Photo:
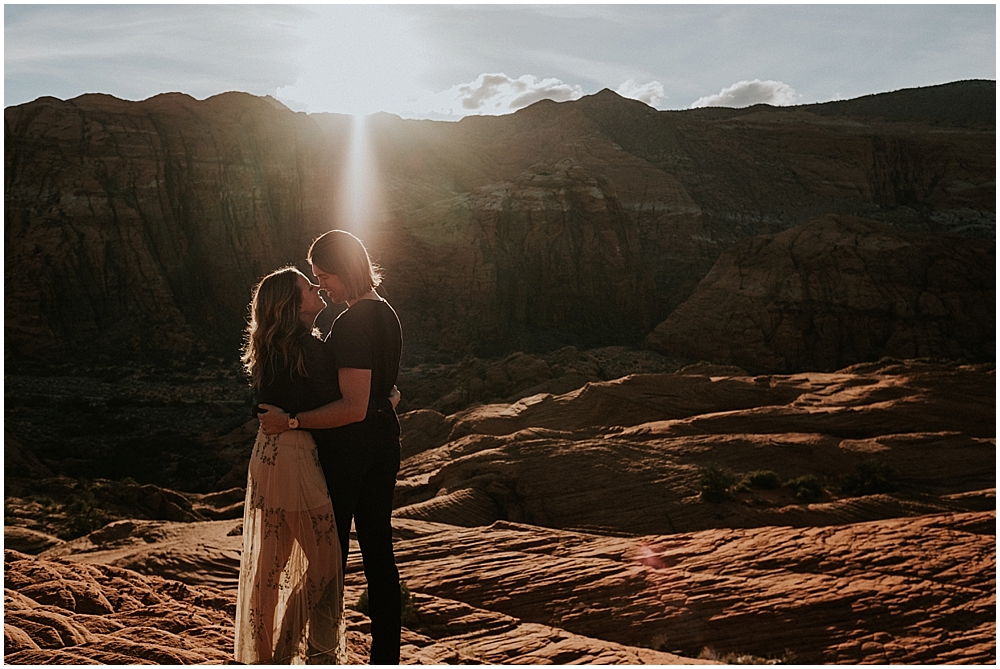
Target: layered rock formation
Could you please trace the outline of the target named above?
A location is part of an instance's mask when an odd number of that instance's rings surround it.
[[[567,104],[542,101],[508,117],[470,117],[458,123],[416,122],[383,115],[369,118],[370,139],[382,186],[382,203],[371,220],[345,221],[338,212],[348,194],[340,192],[351,128],[345,116],[295,114],[272,101],[230,92],[201,102],[173,93],[134,103],[94,94],[63,102],[48,97],[5,110],[6,351],[15,358],[195,351],[205,344],[235,351],[251,287],[263,273],[283,263],[301,261],[308,238],[336,224],[357,231],[388,271],[384,290],[402,317],[411,356],[437,350],[461,354],[551,351],[561,346],[636,343],[691,295],[723,250],[751,236],[772,234],[828,214],[864,216],[896,227],[934,232],[948,230],[992,240],[995,219],[994,82],[960,82],[853,101],[788,108],[713,109],[663,113],[606,91]]]
[[[310,235],[327,227],[324,202],[329,196],[331,176],[325,149],[337,142],[308,121],[270,100],[235,92],[199,101],[182,94],[162,94],[141,102],[127,102],[105,95],[85,95],[67,102],[48,97],[5,110],[5,327],[7,352],[35,358],[82,351],[132,355],[147,350],[176,354],[204,348],[204,341],[232,341],[241,327],[249,289],[265,272],[299,258]]]
[[[119,568],[42,560],[8,550],[5,554],[4,583],[4,662],[11,664],[223,664],[231,657],[235,603],[231,595],[211,588],[188,586],[182,583]]]
[[[810,526],[970,508],[939,496],[994,487],[995,474],[995,373],[992,366],[958,368],[922,363],[886,363],[821,374],[746,377],[690,374],[638,375],[592,385],[562,396],[538,395],[510,405],[486,405],[443,418],[426,411],[403,415],[404,448],[409,456],[400,470],[396,516],[468,526],[508,520],[555,528],[585,528],[646,534],[691,531],[715,527]],[[740,473],[771,469],[782,482],[810,474],[825,491],[806,508],[790,493],[750,492],[740,504],[708,505],[700,499],[702,470],[713,467]],[[861,498],[840,491],[860,463],[874,459],[896,470],[908,498]]]
[[[786,373],[801,369],[832,370],[861,361],[884,357],[983,360],[995,356],[995,247],[955,235],[908,232],[859,218],[831,216],[800,225],[775,235],[758,236],[725,252],[688,300],[650,333],[648,343],[673,355],[737,365],[758,373]]]
[[[995,661],[995,367],[884,360],[829,373],[749,376],[731,368],[699,364],[670,374],[637,374],[559,395],[540,393],[511,404],[479,405],[447,416],[428,409],[403,414],[405,460],[400,473],[394,517],[396,555],[402,577],[414,596],[404,635],[404,661],[411,663],[681,663],[694,661],[836,663],[990,663]],[[120,520],[68,542],[40,542],[46,538],[12,531],[15,540],[35,539],[39,557],[7,553],[7,663],[110,661],[221,662],[231,643],[231,610],[239,562],[241,519],[212,521]],[[349,612],[351,658],[364,660],[369,622],[361,613]],[[363,566],[355,543],[346,574],[348,603],[357,602],[364,588]],[[190,505],[203,514],[237,495],[238,490]]]
[[[693,663],[696,656],[716,662],[877,663],[990,663],[995,661],[995,512],[941,514],[817,528],[766,527],[753,530],[717,530],[636,538],[593,535],[498,522],[489,527],[465,529],[416,521],[397,521],[397,557],[402,577],[414,591],[414,614],[403,633],[403,663],[662,664]],[[231,648],[233,592],[163,580],[115,567],[57,562],[7,552],[5,661],[10,664],[103,662],[220,663]],[[348,611],[350,654],[355,663],[366,657],[367,618]],[[349,564],[347,596],[353,602],[363,587],[360,559]]]

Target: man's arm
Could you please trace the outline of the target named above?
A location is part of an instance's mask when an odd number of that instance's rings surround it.
[[[342,368],[337,372],[342,398],[318,408],[300,413],[296,417],[299,422],[298,427],[302,429],[313,429],[334,428],[364,420],[367,412],[371,386],[371,369]],[[259,407],[264,410],[258,417],[265,434],[279,434],[289,429],[287,412],[275,406],[261,403]]]

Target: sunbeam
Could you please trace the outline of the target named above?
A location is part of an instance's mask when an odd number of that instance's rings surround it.
[[[342,229],[349,231],[362,239],[367,238],[378,215],[381,198],[381,188],[378,170],[372,151],[368,127],[368,117],[356,114],[353,118],[350,145],[340,187],[338,212]]]

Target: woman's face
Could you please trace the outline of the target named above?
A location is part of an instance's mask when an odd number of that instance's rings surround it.
[[[319,284],[319,288],[326,291],[328,296],[333,303],[338,304],[346,303],[348,293],[344,284],[338,275],[329,273],[318,266],[314,264],[312,267],[314,274]]]
[[[309,327],[311,327],[317,316],[327,305],[319,294],[320,286],[313,284],[304,276],[300,275],[297,280],[301,295],[301,304],[299,312],[300,319]]]

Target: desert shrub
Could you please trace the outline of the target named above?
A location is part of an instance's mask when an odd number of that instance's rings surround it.
[[[735,487],[738,482],[738,478],[732,472],[714,467],[703,467],[698,469],[699,475],[700,496],[702,500],[714,503],[719,503],[732,498],[731,489]]]
[[[401,619],[404,626],[411,627],[418,622],[418,617],[413,600],[412,594],[404,582],[400,580],[401,614]],[[355,605],[351,608],[366,615],[369,615],[368,589],[367,586],[358,599]]]
[[[793,490],[797,499],[807,503],[816,501],[823,497],[824,491],[818,479],[812,475],[806,475],[787,481],[784,486]]]
[[[777,489],[781,487],[781,482],[780,478],[776,472],[769,470],[755,470],[744,475],[741,485],[747,488],[752,488],[768,490]]]
[[[98,505],[93,484],[88,480],[80,480],[73,489],[71,498],[64,509],[67,521],[66,528],[57,534],[60,538],[68,540],[85,535],[107,524],[112,518],[106,511]]]
[[[853,495],[864,495],[894,492],[897,488],[898,471],[887,464],[876,460],[866,460],[855,465],[855,472],[845,475],[843,484],[841,488],[843,492]]]
[[[790,664],[795,663],[795,654],[787,649],[780,657],[774,657],[762,656],[749,653],[730,652],[729,653],[720,654],[707,647],[700,652],[699,659],[705,659],[719,663],[733,665],[771,665]]]

